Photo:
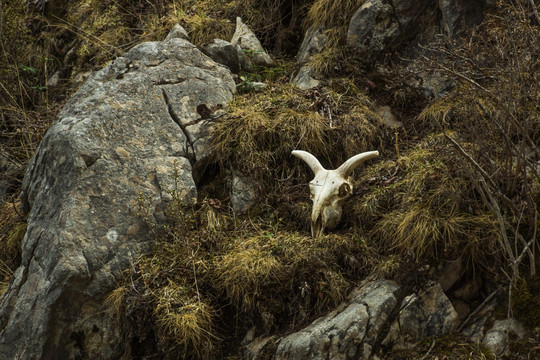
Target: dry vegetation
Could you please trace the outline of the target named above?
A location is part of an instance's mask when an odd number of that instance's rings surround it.
[[[258,334],[295,329],[336,306],[354,285],[367,276],[405,278],[423,265],[461,257],[476,276],[499,277],[508,287],[515,315],[532,327],[539,326],[537,309],[540,299],[534,275],[539,247],[537,235],[540,188],[538,143],[540,135],[540,31],[524,1],[518,5],[502,4],[464,41],[443,39],[427,48],[424,67],[441,71],[456,82],[456,90],[418,110],[426,101],[412,88],[378,95],[397,103],[414,131],[396,133],[382,125],[364,75],[357,71],[347,71],[357,64],[344,47],[345,23],[362,1],[165,1],[74,1],[65,9],[48,9],[43,13],[27,13],[19,1],[7,0],[1,10],[0,121],[0,166],[7,168],[2,176],[10,180],[9,197],[16,199],[26,164],[64,98],[71,90],[68,80],[82,72],[98,67],[140,41],[162,39],[175,22],[181,22],[197,45],[218,37],[230,39],[234,30],[234,17],[240,16],[256,30],[264,45],[278,54],[294,54],[300,41],[302,27],[324,26],[329,43],[325,51],[311,60],[319,74],[334,74],[324,87],[303,93],[288,84],[291,66],[286,60],[277,69],[259,69],[253,74],[243,74],[244,85],[252,81],[265,81],[269,85],[262,92],[237,94],[226,115],[217,122],[214,156],[220,175],[200,189],[200,203],[189,210],[177,201],[169,208],[170,224],[159,233],[154,253],[137,260],[107,300],[108,307],[129,330],[127,358],[221,358],[224,354],[235,355],[239,341],[249,327],[256,326]],[[319,239],[308,238],[310,205],[307,188],[312,173],[289,154],[295,148],[314,153],[324,165],[333,168],[354,154],[378,148],[383,158],[356,176],[355,194],[346,202],[342,227]],[[0,207],[0,282],[2,287],[18,264],[25,220],[9,200]],[[229,211],[222,176],[231,169],[248,176],[256,184],[259,201],[249,213],[239,216]],[[432,355],[490,359],[483,350],[457,338],[438,340],[432,348]],[[65,81],[53,88],[47,85],[56,70]],[[406,359],[427,353],[432,343],[425,343]],[[394,81],[380,76],[380,89]]]

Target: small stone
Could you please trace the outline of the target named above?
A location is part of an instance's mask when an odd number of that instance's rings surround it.
[[[403,126],[402,122],[398,120],[392,112],[390,106],[385,105],[383,106],[378,106],[375,110],[376,112],[379,116],[382,121],[383,125],[384,125],[390,128],[395,129],[399,128]]]
[[[249,178],[243,176],[233,175],[231,186],[231,200],[230,198],[231,208],[236,212],[244,212],[248,210],[252,207],[256,200],[256,193],[255,188],[253,184]]]
[[[482,341],[483,344],[496,356],[510,355],[508,344],[510,334],[516,336],[521,339],[525,336],[526,332],[524,326],[518,321],[514,319],[506,319],[504,320],[496,320],[490,330],[485,335]]]
[[[255,65],[260,66],[270,67],[274,66],[274,62],[270,56],[266,52],[263,48],[259,40],[251,29],[247,25],[243,23],[241,18],[237,16],[236,23],[236,30],[230,42],[234,45],[238,45],[243,53],[239,53],[239,58],[246,58]]]
[[[314,79],[311,75],[313,71],[312,66],[308,65],[303,65],[300,69],[296,75],[291,82],[297,87],[302,90],[309,90],[319,86],[321,81]]]
[[[167,36],[166,35],[165,41],[175,38],[180,38],[189,41],[189,37],[187,32],[181,25],[177,23],[173,27]]]
[[[444,292],[448,291],[461,277],[463,272],[463,263],[460,258],[456,260],[443,262],[439,267],[441,268],[437,277],[437,279],[441,287]]]

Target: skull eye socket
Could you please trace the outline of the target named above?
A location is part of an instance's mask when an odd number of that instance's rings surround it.
[[[339,187],[338,196],[342,198],[347,196],[350,194],[351,190],[351,188],[349,184],[348,183],[344,183]]]

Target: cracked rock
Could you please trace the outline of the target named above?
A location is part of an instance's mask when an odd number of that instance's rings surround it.
[[[403,299],[398,317],[392,324],[383,344],[390,347],[394,350],[405,349],[409,349],[415,346],[421,340],[428,337],[438,337],[449,333],[457,328],[458,322],[458,315],[453,307],[451,302],[443,292],[439,283],[433,281],[425,285],[425,288],[414,294],[408,295]]]
[[[304,329],[280,339],[276,342],[269,338],[255,340],[253,347],[247,346],[243,357],[249,359],[260,358],[263,354],[256,352],[264,350],[265,355],[275,348],[273,359],[299,359],[349,359],[370,358],[373,347],[379,339],[380,335],[389,315],[397,304],[396,293],[400,287],[391,281],[381,280],[369,283],[354,291],[350,296],[348,301],[324,317],[320,318]]]
[[[28,216],[28,228],[22,243],[22,260],[1,300],[0,313],[0,359],[116,359],[125,354],[125,335],[112,314],[102,310],[103,299],[116,286],[124,271],[138,256],[152,249],[154,238],[141,214],[158,226],[162,224],[164,207],[175,196],[186,204],[194,202],[197,195],[189,156],[189,138],[198,140],[193,152],[197,160],[205,157],[209,146],[211,118],[200,123],[195,135],[187,124],[195,123],[201,119],[197,109],[201,103],[212,109],[227,105],[232,99],[236,87],[229,70],[211,60],[192,44],[181,38],[172,38],[166,41],[141,43],[103,69],[91,75],[66,104],[44,137],[28,166],[24,179],[21,199]]]

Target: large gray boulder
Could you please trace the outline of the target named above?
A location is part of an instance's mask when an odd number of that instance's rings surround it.
[[[195,202],[197,194],[191,166],[208,154],[211,116],[202,116],[198,110],[220,108],[232,99],[235,85],[229,70],[213,61],[184,39],[171,37],[168,41],[143,43],[90,77],[65,106],[47,133],[30,162],[24,179],[22,200],[28,213],[28,229],[22,244],[22,262],[1,300],[0,315],[0,359],[116,359],[127,345],[122,340],[122,330],[111,315],[103,307],[104,297],[114,288],[122,273],[139,255],[151,249],[153,244],[147,221],[160,224],[167,203],[175,192],[187,204]]]

